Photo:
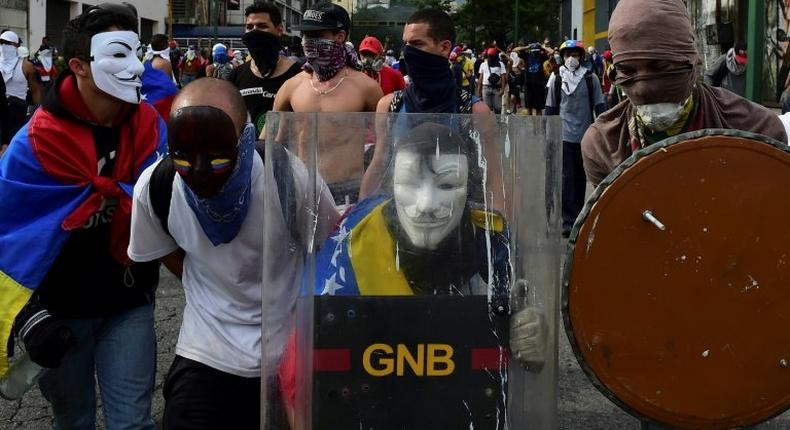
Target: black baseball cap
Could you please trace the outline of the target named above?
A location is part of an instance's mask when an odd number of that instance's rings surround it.
[[[348,32],[351,26],[351,22],[348,12],[341,6],[331,3],[320,3],[305,11],[303,17],[301,25],[295,26],[294,29],[298,31],[333,30],[344,30]]]

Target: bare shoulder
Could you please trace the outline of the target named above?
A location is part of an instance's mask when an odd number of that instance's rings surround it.
[[[394,98],[394,93],[391,93],[384,96],[378,101],[376,111],[378,113],[385,113],[389,112],[389,108]]]
[[[478,101],[472,105],[472,113],[478,114],[479,113],[491,113],[491,111],[484,101]]]
[[[279,92],[290,91],[294,90],[296,88],[301,84],[305,82],[310,79],[310,75],[306,72],[303,71],[285,81],[279,91]]]
[[[301,71],[301,72],[295,75],[286,81],[286,84],[290,83],[293,85],[297,85],[302,82],[310,80],[311,76],[310,74],[305,71]]]
[[[368,90],[372,88],[380,88],[378,82],[372,79],[365,74],[359,71],[347,67],[349,79],[353,80],[358,87]]]
[[[35,67],[31,61],[24,59],[22,62],[22,69],[24,73],[28,73],[33,72],[35,71]]]
[[[168,73],[172,71],[172,67],[169,61],[166,60],[160,57],[156,57],[152,59],[152,67],[158,70],[164,71],[164,72]]]

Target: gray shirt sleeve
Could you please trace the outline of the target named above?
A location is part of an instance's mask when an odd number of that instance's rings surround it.
[[[721,75],[721,68],[726,66],[726,55],[723,55],[716,60],[712,66],[705,71],[704,76],[704,82],[709,85],[714,86],[720,86],[722,82],[715,82],[717,75]]]
[[[545,106],[549,107],[558,107],[555,104],[555,92],[556,84],[555,86],[556,74],[552,73],[549,78],[547,84],[547,90],[546,94],[547,94]]]
[[[602,87],[600,82],[598,78],[595,74],[592,74],[593,92],[594,92],[593,97],[593,107],[605,102],[604,97],[602,91]]]

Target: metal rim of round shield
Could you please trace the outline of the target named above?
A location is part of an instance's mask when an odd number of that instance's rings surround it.
[[[588,200],[570,235],[563,276],[562,314],[567,335],[578,362],[595,387],[618,406],[639,419],[679,428],[730,428],[755,424],[780,414],[790,406],[790,226],[790,147],[765,136],[736,130],[708,129],[676,136],[636,152],[605,179]]]

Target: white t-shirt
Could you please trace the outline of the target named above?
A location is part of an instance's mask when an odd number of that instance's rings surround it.
[[[790,112],[787,113],[779,115],[779,120],[783,123],[788,139],[788,143],[790,143]]]
[[[510,58],[512,62],[512,68],[514,69],[519,66],[522,60],[521,58],[516,51],[512,51],[510,54]]]
[[[486,59],[479,69],[479,72],[482,76],[482,81],[484,86],[492,86],[489,82],[489,78],[492,73],[497,73],[502,81],[507,79],[507,71],[505,65],[501,62],[499,62],[499,65],[495,67],[489,67],[488,61]],[[501,80],[500,84],[499,84],[494,87],[501,88]]]
[[[276,363],[291,327],[284,327],[293,309],[298,293],[303,261],[303,247],[292,246],[294,242],[283,218],[276,186],[270,169],[264,170],[262,160],[256,155],[253,161],[251,199],[247,214],[238,234],[231,242],[214,246],[204,233],[196,217],[186,201],[182,181],[179,175],[175,175],[168,222],[168,227],[172,237],[166,234],[151,206],[149,188],[150,176],[157,163],[145,170],[135,186],[130,241],[128,253],[133,261],[151,261],[169,254],[181,247],[185,252],[182,282],[187,300],[175,353],[224,372],[243,377],[259,377],[261,373],[262,329],[262,299],[267,299],[266,332],[268,362]],[[297,198],[297,224],[304,227],[299,243],[315,231],[315,243],[321,244],[339,217],[328,189],[319,178],[319,185],[323,191],[318,217],[310,217],[302,203],[307,199]],[[291,163],[297,195],[305,196],[308,174],[300,161],[291,155]],[[267,220],[275,226],[273,236],[265,238],[268,244],[266,264],[277,269],[270,280],[263,281],[264,224]],[[314,230],[307,224],[309,219],[318,220]]]

